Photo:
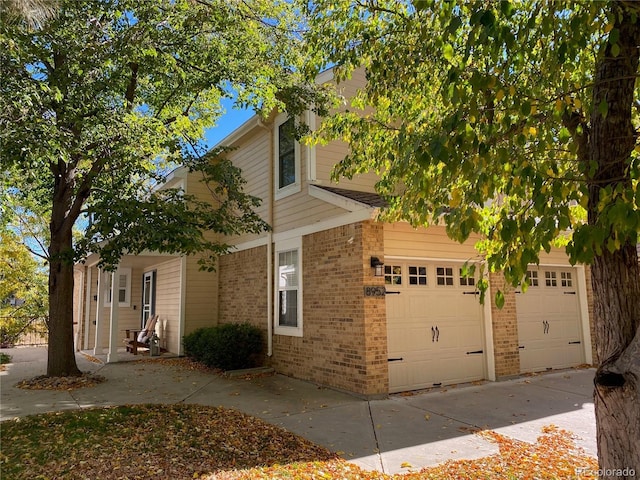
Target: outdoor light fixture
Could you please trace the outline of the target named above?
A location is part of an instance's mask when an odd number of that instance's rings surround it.
[[[374,270],[374,276],[379,277],[384,276],[384,272],[383,268],[384,264],[378,257],[371,257],[371,266]]]

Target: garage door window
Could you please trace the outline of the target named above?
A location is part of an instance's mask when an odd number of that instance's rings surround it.
[[[395,265],[385,265],[385,284],[394,285],[402,285],[402,267]]]
[[[464,274],[464,269],[460,267],[460,285],[463,286],[474,286],[475,284],[475,279],[473,276]]]
[[[532,287],[538,287],[539,285],[538,272],[536,271],[527,271],[526,276],[526,280],[529,286]]]
[[[569,272],[561,272],[561,286],[564,287],[572,287],[572,280],[571,273]]]
[[[557,285],[557,277],[556,272],[550,271],[546,271],[545,274],[545,285],[548,287],[556,287]]]
[[[427,266],[408,266],[409,274],[409,285],[426,286],[427,284]]]
[[[453,267],[436,267],[436,279],[437,285],[442,286],[453,286],[454,284]]]

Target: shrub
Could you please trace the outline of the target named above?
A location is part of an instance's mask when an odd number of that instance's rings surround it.
[[[186,355],[208,366],[225,370],[232,370],[256,367],[261,363],[264,346],[261,329],[246,323],[242,324],[225,324],[213,327],[200,328],[182,338]]]
[[[11,363],[12,357],[9,355],[2,352],[0,352],[0,364],[4,364]]]

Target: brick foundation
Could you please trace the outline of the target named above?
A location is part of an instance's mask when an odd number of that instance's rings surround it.
[[[272,363],[275,369],[284,374],[366,396],[386,395],[388,391],[388,378],[386,336],[386,314],[384,297],[364,297],[364,286],[383,286],[383,278],[373,276],[370,264],[370,256],[383,257],[383,229],[381,224],[367,221],[360,223],[347,225],[309,235],[303,237],[302,255],[303,261],[303,337],[274,335],[274,352]]]
[[[246,322],[256,326],[262,330],[266,344],[267,323],[267,246],[262,246],[222,256],[219,260],[219,287],[218,291],[219,299],[218,313],[219,323],[242,323]]]
[[[495,376],[498,379],[520,374],[520,362],[518,345],[518,330],[516,308],[515,290],[511,286],[507,286],[504,277],[501,273],[490,273],[492,327],[494,346]],[[504,291],[505,302],[503,308],[499,309],[495,303],[495,293],[499,290]]]

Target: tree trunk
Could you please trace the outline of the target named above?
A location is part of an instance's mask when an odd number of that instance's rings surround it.
[[[631,153],[636,143],[636,135],[632,121],[632,109],[639,60],[640,24],[629,10],[636,7],[630,2],[611,2],[619,38],[615,50],[610,42],[605,45],[597,64],[593,92],[591,121],[588,129],[587,170],[596,167],[589,178],[589,199],[588,210],[589,224],[606,232],[606,239],[617,239],[623,243],[619,250],[610,253],[607,245],[602,245],[602,254],[595,257],[592,267],[592,284],[594,296],[595,345],[599,364],[595,378],[595,405],[599,461],[602,472],[601,478],[633,478],[640,473],[640,409],[638,394],[640,387],[640,271],[634,235],[619,234],[634,228],[624,224],[625,219],[610,217],[612,205],[628,202],[622,195],[631,188]],[[605,101],[608,109],[598,108]],[[603,208],[602,199],[608,202]]]
[[[640,388],[640,286],[640,273],[635,245],[628,244],[623,249],[612,254],[605,250],[602,256],[596,258],[592,267],[592,283],[594,295],[594,308],[597,355],[601,361],[595,377],[595,405],[599,462],[605,478],[633,478],[629,470],[640,473],[640,407],[638,395]],[[628,474],[619,475],[626,469]]]
[[[74,171],[68,171],[64,162],[60,161],[57,165],[51,165],[54,176],[54,187],[50,228],[49,265],[49,331],[47,376],[72,376],[81,374],[76,362],[73,335],[73,296],[74,282],[73,267],[74,255],[72,239],[72,228],[76,219],[70,213],[72,190],[74,183]]]
[[[49,330],[47,376],[73,376],[81,373],[76,364],[73,334],[73,296],[74,282],[72,257],[72,238],[71,231],[59,233],[55,238],[53,232],[49,249],[50,258],[49,285]]]

